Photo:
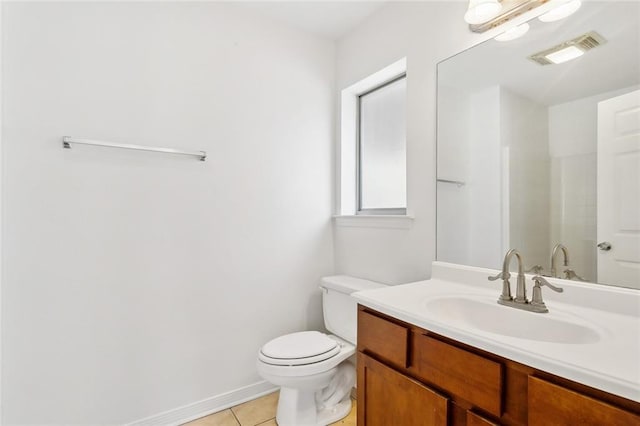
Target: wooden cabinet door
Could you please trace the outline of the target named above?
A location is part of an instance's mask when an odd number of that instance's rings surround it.
[[[591,426],[625,426],[640,425],[640,416],[630,412],[566,388],[538,378],[530,376],[528,380],[528,426],[572,426],[576,425]]]
[[[466,426],[499,426],[498,424],[482,416],[471,411],[467,411],[467,417]]]
[[[446,426],[448,411],[448,399],[420,383],[392,369],[362,353],[358,353],[358,409],[357,418],[358,426],[388,426],[392,425],[413,426]]]

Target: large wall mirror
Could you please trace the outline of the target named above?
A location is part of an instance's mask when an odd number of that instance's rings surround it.
[[[437,260],[462,264],[499,269],[506,251],[514,247],[522,253],[528,269],[539,267],[542,274],[551,275],[551,259],[553,247],[560,243],[569,251],[569,265],[565,267],[562,250],[558,250],[555,276],[640,289],[640,2],[585,2],[577,13],[561,21],[544,23],[536,19],[530,21],[530,31],[521,38],[507,42],[489,40],[438,64]],[[584,54],[567,62],[545,65],[529,57],[560,45],[578,43]]]

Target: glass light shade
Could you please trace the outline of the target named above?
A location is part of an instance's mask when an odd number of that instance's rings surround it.
[[[519,38],[525,34],[529,31],[530,27],[528,23],[526,23],[516,26],[510,29],[495,37],[494,39],[501,42],[510,41]]]
[[[560,20],[565,18],[576,12],[580,8],[582,3],[581,0],[571,0],[556,7],[552,9],[548,12],[538,17],[539,20],[543,22],[552,22]]]
[[[498,15],[502,9],[501,3],[497,0],[470,0],[468,9],[464,17],[465,21],[470,24],[481,24],[486,22]]]
[[[563,63],[581,56],[584,54],[584,51],[575,46],[569,46],[565,48],[549,54],[545,56],[547,59],[555,64]]]

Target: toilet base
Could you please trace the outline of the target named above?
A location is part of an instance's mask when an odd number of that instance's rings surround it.
[[[256,364],[258,372],[262,378],[271,383],[281,387],[276,416],[276,420],[279,426],[325,426],[346,417],[351,409],[350,392],[355,383],[355,367],[347,359],[355,353],[355,346],[335,336],[328,336],[338,342],[341,348],[338,354],[326,360],[314,363],[291,366],[271,364],[263,361],[259,356]]]
[[[325,408],[316,412],[317,408],[315,398],[315,393],[312,391],[303,391],[284,387],[280,389],[276,420],[279,426],[326,426],[339,420],[347,416],[351,410],[352,404],[350,396],[345,397],[343,400],[331,407]]]
[[[333,407],[324,409],[317,413],[317,426],[325,426],[335,422],[345,417],[350,413],[352,406],[352,402],[350,397],[348,397],[337,404]]]

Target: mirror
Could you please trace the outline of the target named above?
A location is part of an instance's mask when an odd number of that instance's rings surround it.
[[[437,260],[499,270],[507,250],[514,247],[522,253],[527,269],[540,265],[542,274],[640,289],[640,4],[636,2],[585,2],[580,10],[564,20],[546,24],[536,19],[530,21],[530,31],[521,38],[507,42],[489,40],[438,64],[437,199]],[[576,59],[558,64],[542,65],[528,57],[595,31],[579,46],[592,48]],[[551,273],[551,253],[557,243],[568,248],[569,262],[565,267],[562,250],[558,250],[555,275]]]

